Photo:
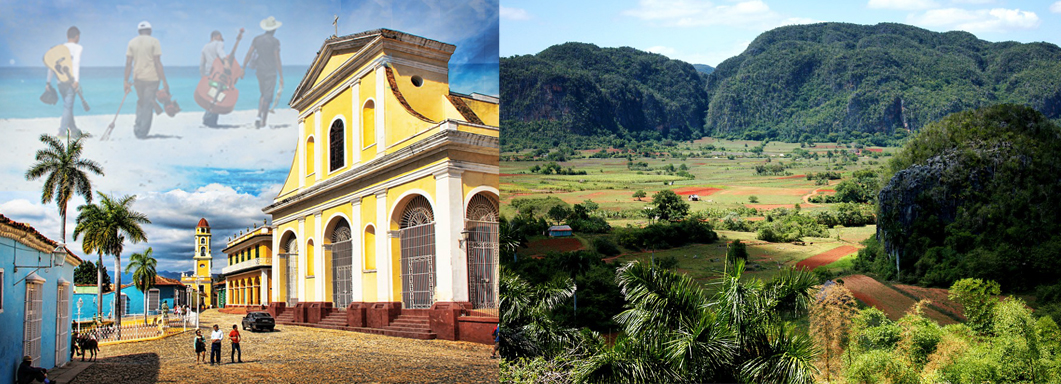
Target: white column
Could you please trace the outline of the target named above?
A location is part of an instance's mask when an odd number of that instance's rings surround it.
[[[279,247],[280,238],[280,234],[277,227],[274,227],[269,229],[272,234],[272,251],[270,256],[272,260],[271,277],[272,295],[270,295],[270,301],[273,302],[285,301],[286,300],[279,300],[280,290],[279,282],[281,278],[286,278],[286,273],[285,268],[280,268],[279,255],[281,251]]]
[[[269,299],[268,294],[268,286],[269,276],[264,267],[261,271],[260,281],[259,288],[259,301],[260,305],[268,305]]]
[[[313,152],[315,158],[313,159],[315,176],[314,180],[318,181],[324,178],[322,171],[324,168],[322,165],[323,152],[326,145],[324,137],[322,135],[321,109],[318,107],[314,114],[314,146],[315,148]]]
[[[386,101],[385,94],[387,87],[386,69],[381,65],[375,68],[376,74],[375,120],[376,149],[378,154],[382,154],[387,144],[385,141],[385,111]]]
[[[351,134],[351,138],[349,147],[351,155],[351,164],[358,164],[360,161],[362,144],[361,143],[362,122],[361,113],[360,80],[351,85],[351,98],[352,102],[351,109],[351,121],[349,125],[349,129]]]
[[[352,302],[360,302],[364,301],[364,297],[362,289],[362,272],[364,268],[363,224],[361,222],[361,198],[358,197],[351,200],[351,234],[352,236],[350,244],[351,248],[352,265],[351,272]]]
[[[297,269],[296,269],[298,285],[296,288],[297,297],[301,303],[306,297],[306,292],[305,287],[306,281],[307,255],[307,235],[305,231],[305,218],[298,218],[298,250],[299,255],[297,258]]]
[[[305,181],[307,173],[305,161],[306,147],[306,136],[304,119],[300,119],[298,123],[299,140],[297,154],[296,153],[298,166],[297,164],[299,174],[298,181],[299,188],[305,188]]]
[[[436,284],[434,297],[435,301],[468,301],[468,295],[466,263],[463,262],[465,253],[461,252],[459,240],[464,224],[461,170],[448,168],[435,174],[436,184],[435,204],[436,242],[435,268]]]
[[[318,212],[314,214],[314,263],[315,271],[313,272],[315,277],[314,283],[316,294],[314,301],[322,302],[326,300],[325,287],[326,273],[324,272],[326,267],[323,244],[322,212]]]
[[[376,226],[376,252],[377,284],[377,295],[380,301],[396,301],[393,295],[393,287],[392,280],[398,278],[398,273],[393,273],[391,266],[391,254],[390,247],[391,241],[389,221],[387,213],[387,195],[386,191],[382,191],[376,194],[377,203]]]

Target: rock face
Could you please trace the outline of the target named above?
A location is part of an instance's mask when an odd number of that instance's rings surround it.
[[[974,276],[994,279],[1015,288],[1035,280],[1055,279],[1061,275],[1058,262],[1061,251],[1055,246],[1061,239],[1061,154],[1061,128],[1050,122],[1041,114],[1027,107],[1003,105],[955,114],[930,125],[905,147],[890,165],[895,173],[878,194],[879,220],[877,236],[889,258],[899,257],[905,280],[944,284],[954,276]]]

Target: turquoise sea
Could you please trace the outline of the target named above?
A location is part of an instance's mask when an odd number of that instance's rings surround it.
[[[49,106],[38,99],[44,91],[47,69],[41,67],[0,67],[0,119],[13,119],[55,117],[61,116],[61,103]],[[89,113],[84,111],[79,100],[75,102],[75,116],[88,115],[115,115],[122,100],[123,92],[122,76],[125,67],[84,67],[81,71],[81,83],[84,97],[90,107]],[[450,64],[450,88],[456,92],[467,93],[476,92],[493,95],[498,95],[499,64]],[[194,91],[201,78],[197,67],[183,66],[166,66],[165,71],[170,87],[170,91],[179,104],[183,112],[203,112],[202,108],[196,104],[193,97]],[[260,96],[257,79],[253,70],[249,70],[247,74],[235,84],[240,94],[235,110],[255,110]],[[285,85],[278,108],[286,108],[293,91],[308,70],[308,66],[283,66]],[[122,107],[122,114],[135,114],[136,95],[133,89]]]
[[[0,67],[0,118],[28,118],[61,117],[61,102],[55,105],[44,104],[39,99],[45,88],[47,69],[40,67]],[[83,96],[90,106],[90,112],[83,111],[80,100],[75,102],[75,116],[86,115],[114,115],[117,111],[123,95],[122,77],[125,67],[83,67],[81,71],[81,83]],[[196,67],[166,66],[165,71],[170,87],[170,92],[179,104],[183,112],[203,112],[202,108],[194,101],[193,93],[201,78]],[[251,69],[235,86],[241,92],[235,110],[255,110],[260,96],[256,75]],[[308,66],[284,66],[285,87],[278,108],[286,108],[292,92],[307,70]],[[123,114],[135,114],[136,95],[133,89],[121,109]]]

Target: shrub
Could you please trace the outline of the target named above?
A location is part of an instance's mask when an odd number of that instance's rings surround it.
[[[592,244],[595,251],[605,256],[615,256],[621,253],[615,244],[611,241],[609,237],[599,237],[593,240]]]

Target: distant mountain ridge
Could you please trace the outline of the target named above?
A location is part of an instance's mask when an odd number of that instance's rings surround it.
[[[702,74],[708,75],[714,72],[715,68],[705,64],[693,64],[694,68],[699,72],[704,73]]]
[[[809,141],[859,140],[879,145],[889,143],[951,113],[1001,103],[1028,105],[1054,120],[1061,118],[1061,47],[1047,43],[986,42],[967,32],[940,33],[902,24],[859,25],[843,23],[824,23],[781,27],[761,34],[739,55],[723,62],[706,75],[705,68],[627,47],[601,48],[590,44],[569,43],[553,46],[535,55],[501,58],[502,147],[554,145],[565,135],[606,139],[578,141],[598,144],[616,138],[636,140],[672,138],[684,139],[706,135],[734,138]],[[541,137],[555,138],[543,143]]]

